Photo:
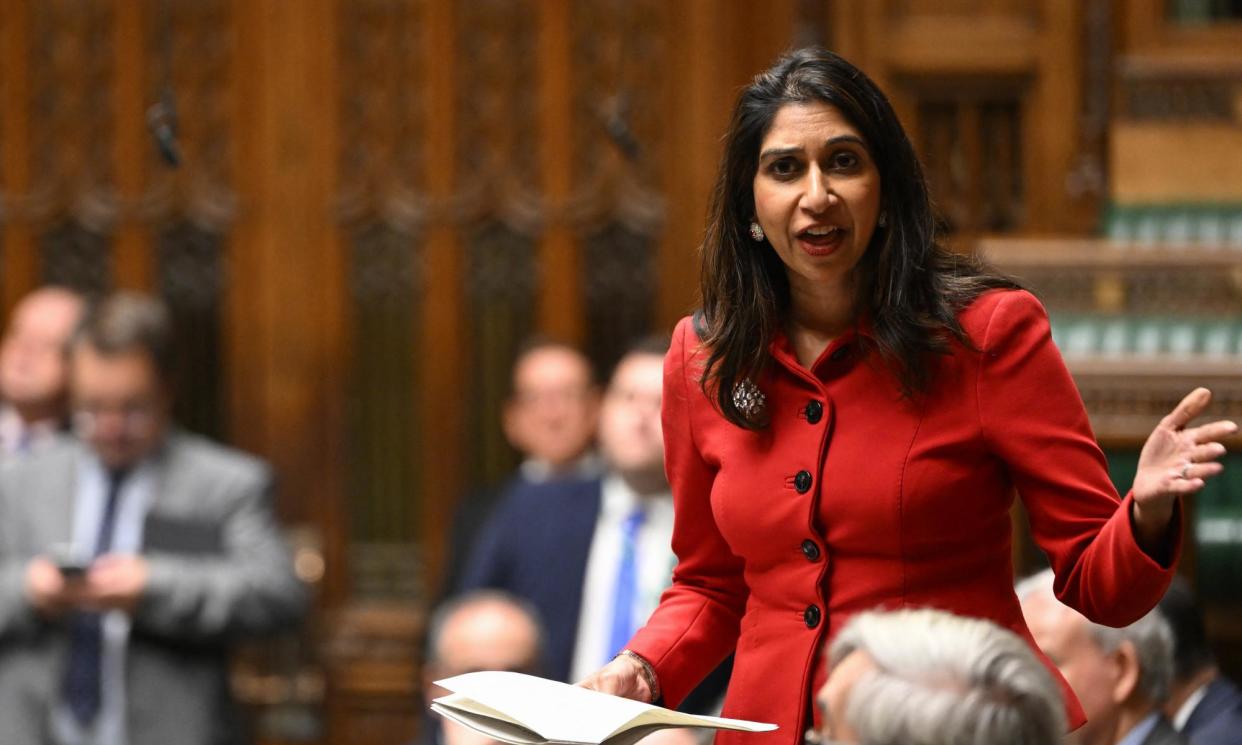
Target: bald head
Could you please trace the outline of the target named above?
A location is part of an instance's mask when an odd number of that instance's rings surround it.
[[[67,349],[69,341],[83,314],[84,304],[81,296],[64,288],[46,287],[35,291],[24,297],[14,309],[0,347],[0,396],[28,422],[64,418],[66,413],[67,363]]]
[[[435,681],[475,671],[510,671],[539,674],[542,642],[542,632],[532,612],[515,599],[499,591],[481,590],[451,599],[437,609],[431,620],[427,643],[428,658],[424,667],[424,694],[428,703],[448,692],[435,685]],[[441,727],[441,741],[448,745],[501,745],[497,741],[469,730],[447,719],[431,725]]]
[[[539,666],[542,632],[531,612],[512,598],[500,592],[485,591],[470,594],[449,602],[435,614],[429,636],[428,672],[436,679],[482,670],[503,670],[535,672]]]

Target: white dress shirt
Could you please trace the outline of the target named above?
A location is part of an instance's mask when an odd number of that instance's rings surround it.
[[[130,618],[123,611],[111,611],[104,614],[102,621],[103,643],[101,654],[101,705],[97,718],[91,726],[83,728],[63,701],[53,708],[51,727],[57,745],[123,745],[127,742],[125,692],[125,656],[130,626]],[[91,557],[96,546],[107,501],[109,485],[109,473],[95,457],[87,455],[79,463],[73,517],[72,547],[75,555]],[[137,554],[141,551],[145,519],[154,488],[154,470],[148,462],[134,468],[123,481],[118,494],[110,553]]]
[[[633,609],[635,630],[641,626],[656,606],[662,593],[671,583],[671,575],[677,560],[670,547],[674,515],[671,493],[665,492],[640,498],[618,475],[610,474],[602,481],[601,506],[594,531],[585,576],[574,657],[571,669],[571,681],[581,680],[607,662],[617,650],[609,650],[613,613],[615,585],[622,549],[624,523],[641,501],[645,508],[645,517],[636,538],[637,588]]]
[[[1187,723],[1196,708],[1206,695],[1208,690],[1209,684],[1205,683],[1194,691],[1184,702],[1171,720],[1173,727],[1180,732],[1184,730]]]

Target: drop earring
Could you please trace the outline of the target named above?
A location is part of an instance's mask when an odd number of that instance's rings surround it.
[[[756,242],[761,242],[765,239],[765,235],[760,225],[755,221],[751,221],[749,227],[749,233],[751,238]]]
[[[878,227],[883,228],[887,227],[887,215],[886,211],[882,211],[878,217],[877,223]]]

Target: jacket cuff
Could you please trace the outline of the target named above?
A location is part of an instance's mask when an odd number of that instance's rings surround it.
[[[1128,538],[1128,547],[1135,555],[1140,556],[1147,570],[1173,575],[1183,548],[1184,536],[1183,522],[1184,506],[1183,498],[1176,499],[1164,537],[1154,556],[1146,551],[1138,541],[1133,520],[1134,500],[1133,490],[1124,496],[1120,510],[1123,514],[1128,528],[1124,533]]]

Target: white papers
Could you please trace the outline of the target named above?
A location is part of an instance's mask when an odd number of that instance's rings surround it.
[[[542,745],[546,743],[569,743],[575,745],[630,745],[655,730],[671,727],[700,727],[755,732],[771,731],[778,727],[773,724],[686,714],[537,677],[511,672],[474,672],[436,682],[453,694],[435,700],[430,707],[443,716],[498,740],[516,745]]]

